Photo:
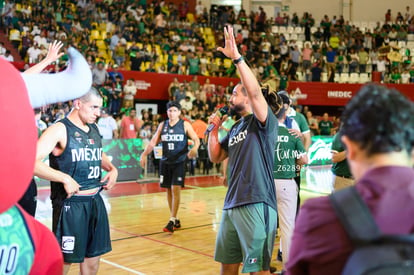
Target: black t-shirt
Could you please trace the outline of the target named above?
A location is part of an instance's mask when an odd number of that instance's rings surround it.
[[[253,114],[244,117],[234,124],[229,133],[220,143],[223,149],[227,151],[229,156],[228,167],[229,171],[228,178],[228,189],[224,203],[224,209],[229,209],[244,205],[263,202],[276,210],[276,197],[273,173],[273,166],[277,135],[277,120],[268,106],[268,116],[265,125],[262,125]]]

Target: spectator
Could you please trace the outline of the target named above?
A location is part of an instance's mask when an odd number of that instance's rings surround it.
[[[341,139],[345,146],[349,165],[356,182],[356,190],[364,202],[368,205],[372,215],[382,234],[388,235],[413,234],[414,221],[411,217],[414,211],[413,198],[414,176],[412,152],[414,141],[414,109],[413,102],[396,91],[377,85],[366,85],[349,102],[342,116]],[[355,248],[350,239],[333,210],[329,197],[308,199],[304,204],[297,219],[287,266],[287,275],[311,274],[341,274],[348,258]]]
[[[320,82],[321,80],[321,75],[323,70],[320,67],[320,63],[318,62],[316,62],[311,69],[311,76],[312,74],[311,81],[314,82]]]
[[[106,71],[104,62],[101,61],[97,63],[97,67],[92,69],[93,86],[97,88],[98,90],[101,86],[102,88],[108,80],[109,76],[107,70]]]
[[[336,60],[337,52],[330,46],[329,45],[328,50],[326,53],[326,65],[327,72],[330,72],[332,67],[335,71],[336,65]]]
[[[10,50],[6,50],[5,54],[4,56],[0,56],[2,57],[6,60],[10,62],[13,62],[14,60],[14,58],[11,54]]]
[[[139,136],[142,140],[143,144],[143,148],[147,148],[146,147],[150,142],[152,136],[151,129],[151,122],[145,122],[142,127],[139,133]]]
[[[114,64],[112,67],[112,70],[109,72],[108,73],[109,77],[112,82],[115,82],[116,81],[116,77],[119,77],[121,81],[124,81],[124,78],[122,73],[118,71],[119,67],[119,65],[118,64]]]
[[[115,82],[112,83],[112,91],[110,103],[110,113],[112,114],[118,114],[121,107],[121,96],[123,92],[123,85],[121,79],[121,78],[118,74],[115,78]]]
[[[123,108],[132,108],[134,104],[134,98],[137,92],[137,88],[135,84],[135,80],[132,78],[131,78],[127,80],[126,84],[123,89]]]
[[[333,127],[333,125],[332,121],[329,120],[329,116],[328,113],[324,113],[322,119],[319,123],[319,134],[322,135],[331,135],[331,131]]]
[[[359,65],[359,57],[357,53],[356,54],[354,48],[351,48],[349,53],[347,57],[347,58],[349,65],[349,73],[353,73],[355,72]]]
[[[33,43],[31,47],[28,48],[27,53],[29,57],[29,63],[37,63],[39,61],[38,58],[41,52],[40,48],[39,48],[37,43]]]
[[[180,100],[180,102],[179,102],[182,108],[183,109],[187,111],[187,112],[191,111],[191,110],[193,107],[191,99],[189,96],[185,96],[185,98]]]
[[[359,66],[359,72],[361,73],[365,73],[366,71],[366,66],[369,60],[369,56],[367,52],[364,47],[361,47],[360,51],[358,52]]]
[[[311,131],[312,136],[320,134],[319,133],[319,125],[318,121],[313,115],[311,111],[307,111],[306,114],[306,116],[310,131]]]
[[[136,138],[138,137],[138,133],[141,128],[141,122],[136,116],[136,110],[137,109],[133,108],[129,110],[129,115],[122,118],[120,129],[120,138],[129,139]]]
[[[97,124],[100,133],[102,137],[102,139],[117,139],[118,137],[118,128],[117,124],[115,120],[110,114],[108,109],[104,108],[101,112],[101,116],[98,121]]]
[[[200,114],[197,114],[196,113],[194,123],[193,121],[192,126],[197,135],[200,140],[200,144],[204,140],[206,131],[208,126],[206,122],[201,118]]]

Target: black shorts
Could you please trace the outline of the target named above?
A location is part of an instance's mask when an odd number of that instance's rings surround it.
[[[34,178],[32,178],[32,179],[29,186],[26,191],[22,197],[18,202],[23,209],[32,216],[35,216],[36,209],[37,203],[37,187],[36,182]]]
[[[64,262],[69,263],[79,263],[83,262],[85,257],[89,258],[99,256],[112,250],[111,245],[108,217],[105,205],[99,193],[93,195],[83,196],[79,195],[66,199],[62,202],[60,207],[55,205],[53,209],[53,226],[55,234],[63,254]]]
[[[185,162],[176,163],[172,164],[168,164],[161,160],[160,165],[160,186],[164,188],[171,188],[172,185],[177,185],[183,187],[184,187],[185,173]]]

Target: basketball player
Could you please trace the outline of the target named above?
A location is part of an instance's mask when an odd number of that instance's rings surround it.
[[[65,273],[67,273],[72,263],[80,263],[81,274],[94,274],[98,273],[100,255],[111,251],[108,217],[100,192],[103,189],[109,190],[114,186],[118,173],[116,169],[102,150],[101,138],[97,127],[94,123],[99,116],[102,105],[102,99],[97,90],[92,87],[88,93],[73,102],[73,108],[68,117],[61,120],[47,129],[40,138],[38,142],[35,170],[35,175],[51,181],[51,196],[53,208],[53,230],[61,246],[65,264]],[[42,161],[49,154],[50,167]],[[103,178],[101,174],[102,168],[108,172]]]
[[[177,213],[179,209],[181,187],[184,187],[185,171],[185,165],[187,158],[191,159],[196,157],[200,142],[199,138],[189,122],[180,119],[181,111],[181,106],[177,101],[172,101],[167,104],[167,111],[168,119],[160,124],[156,132],[150,142],[145,149],[141,156],[140,163],[143,168],[145,168],[148,154],[152,152],[153,148],[162,141],[162,158],[160,162],[160,186],[167,189],[167,196],[170,212],[170,219],[162,231],[172,233],[177,229],[181,227],[180,221],[177,217]],[[188,137],[195,143],[191,150],[188,150]]]

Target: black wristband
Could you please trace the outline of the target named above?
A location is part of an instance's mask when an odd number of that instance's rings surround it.
[[[243,61],[244,61],[244,60],[243,56],[241,56],[237,59],[233,60],[233,64],[236,65]]]

